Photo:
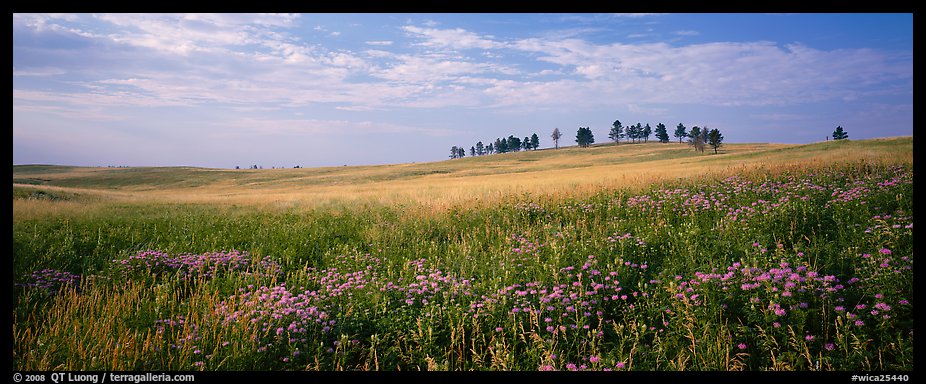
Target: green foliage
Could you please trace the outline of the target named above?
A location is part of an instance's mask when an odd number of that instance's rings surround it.
[[[722,144],[723,136],[717,128],[711,130],[708,134],[708,144],[713,148],[715,153],[717,153],[718,149]]]
[[[576,139],[576,143],[581,147],[587,147],[594,143],[594,137],[592,132],[589,127],[580,127],[577,132]]]
[[[834,131],[832,134],[833,139],[836,140],[841,140],[848,139],[848,133],[840,126],[838,126]]]
[[[655,134],[658,140],[662,143],[668,143],[669,141],[669,136],[666,127],[663,123],[660,123],[656,125]]]

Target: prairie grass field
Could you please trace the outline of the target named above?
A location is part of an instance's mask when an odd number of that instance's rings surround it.
[[[526,152],[418,164],[300,169],[226,170],[191,168],[93,168],[30,165],[13,167],[13,368],[19,370],[336,371],[340,370],[661,371],[906,371],[914,370],[913,137],[808,144],[725,144],[720,154],[697,153],[682,144],[625,144]]]

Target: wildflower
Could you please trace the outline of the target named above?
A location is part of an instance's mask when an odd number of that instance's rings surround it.
[[[833,343],[826,343],[824,346],[824,347],[827,351],[831,351],[835,349],[835,347]]]
[[[738,345],[738,349],[743,350],[745,350],[747,348],[747,344],[743,343],[739,343]]]

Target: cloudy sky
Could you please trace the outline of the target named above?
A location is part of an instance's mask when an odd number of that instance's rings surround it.
[[[566,134],[561,144],[573,145],[577,127],[591,126],[597,142],[605,142],[611,122],[718,127],[727,142],[809,143],[823,140],[840,124],[852,139],[913,135],[913,18],[912,14],[540,14],[13,14],[13,164],[240,167],[301,167],[419,162],[447,159],[452,145],[469,146],[511,135],[523,138],[537,132],[543,147],[553,147],[549,134],[556,127]]]

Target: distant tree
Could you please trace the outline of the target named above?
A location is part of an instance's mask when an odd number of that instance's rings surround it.
[[[555,146],[556,149],[558,149],[558,143],[562,135],[559,129],[558,128],[554,128],[553,133],[552,131],[551,138],[553,139]]]
[[[668,143],[669,141],[669,135],[668,135],[666,126],[662,123],[657,124],[657,125],[655,129],[655,134],[656,138],[661,142],[659,143]]]
[[[530,143],[531,147],[534,151],[538,149],[540,144],[539,140],[539,136],[535,133],[533,133],[530,138]]]
[[[674,133],[674,137],[678,138],[680,143],[683,141],[681,140],[689,135],[686,131],[686,127],[681,123],[679,123]]]
[[[619,143],[620,139],[624,137],[624,129],[621,122],[619,120],[615,120],[609,133],[609,138],[616,143]]]
[[[627,127],[627,137],[633,140],[633,142],[636,142],[643,137],[644,128],[641,123],[636,123],[638,124],[632,125]]]
[[[481,156],[485,154],[485,149],[484,144],[480,141],[478,142],[477,142],[475,147],[476,153],[476,155]]]
[[[590,127],[580,127],[577,132],[576,141],[580,147],[588,147],[589,145],[594,143],[594,137]]]
[[[506,139],[496,139],[495,147],[496,149],[496,153],[506,153],[508,150],[508,144]]]
[[[832,135],[833,139],[836,140],[841,140],[848,139],[848,135],[846,131],[840,126],[837,126]]]
[[[714,150],[715,155],[718,151],[718,148],[722,145],[723,137],[718,129],[712,129],[708,134],[708,143]]]
[[[470,156],[472,157],[476,156],[476,148],[473,146],[471,146],[470,151]]]
[[[495,149],[493,144],[491,143],[486,146],[486,154],[493,154]]]
[[[530,137],[525,136],[521,143],[522,148],[526,151],[530,150],[531,148]]]
[[[691,130],[689,134],[689,144],[697,151],[701,151],[704,145],[701,131],[702,131],[700,127],[694,126]]]
[[[457,146],[453,146],[452,145],[450,158],[453,159],[454,159],[458,158],[459,154],[459,151]]]
[[[631,124],[627,126],[626,126],[625,130],[626,134],[625,135],[628,141],[634,142],[638,134],[637,131],[636,125],[632,124]]]
[[[507,142],[509,151],[513,151],[516,152],[520,151],[521,147],[521,141],[519,138],[515,137],[512,135],[510,135]]]
[[[644,138],[644,142],[648,142],[649,137],[652,133],[652,129],[648,123],[647,123],[643,129],[642,130],[642,137]]]
[[[235,166],[236,171],[237,170],[240,169],[240,166]]]
[[[466,153],[466,152],[465,148],[461,146],[461,147],[458,148],[458,158],[462,158],[465,157]]]

